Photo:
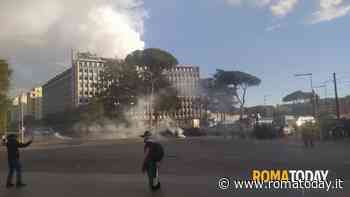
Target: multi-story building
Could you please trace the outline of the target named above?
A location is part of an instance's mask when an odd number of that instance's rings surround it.
[[[100,57],[94,54],[88,52],[82,53],[83,52],[72,51],[72,67],[52,79],[43,86],[43,100],[44,116],[65,111],[66,109],[75,108],[81,105],[87,104],[90,100],[100,92],[102,87],[98,86],[99,82],[101,82],[101,74],[105,69],[105,64],[108,59]],[[179,65],[163,73],[168,77],[168,78],[173,87],[177,89],[181,103],[181,108],[175,115],[177,120],[188,123],[194,119],[199,119],[200,115],[200,109],[198,101],[199,97],[199,67],[187,65]],[[140,112],[144,118],[150,117],[146,115],[150,110],[149,104],[146,104],[144,112]],[[161,118],[165,118],[167,116],[161,116]]]
[[[202,110],[200,99],[200,72],[199,67],[190,65],[178,65],[171,69],[166,71],[166,74],[169,81],[177,91],[181,103],[181,107],[175,114],[175,118],[180,125],[185,127],[186,126],[196,126],[199,124],[199,120],[202,112],[201,108]]]
[[[138,117],[133,117],[142,120],[147,120],[151,118],[158,121],[175,118],[177,125],[183,127],[196,126],[198,125],[202,110],[201,110],[199,82],[200,73],[199,72],[199,67],[190,65],[177,65],[177,66],[168,70],[164,71],[164,75],[166,76],[170,83],[177,91],[178,97],[180,101],[180,107],[177,111],[173,113],[165,112],[157,112],[158,118],[151,116],[152,111],[149,99],[143,103],[143,107],[138,106],[138,112],[135,113],[135,110],[130,110]],[[138,66],[137,69],[141,72],[148,69],[146,67],[142,67]]]
[[[38,87],[34,88],[30,91],[25,93],[21,93],[21,94],[13,98],[12,103],[12,104],[9,109],[9,118],[10,122],[15,123],[16,123],[23,120],[21,119],[41,120],[42,118],[42,87]]]
[[[84,53],[72,51],[72,73],[73,103],[75,107],[83,104],[87,104],[91,98],[98,94],[100,90],[98,89],[96,85],[101,79],[101,74],[105,68],[106,58],[102,58],[94,54],[87,52]]]
[[[27,94],[25,93],[21,93],[21,94],[17,96],[12,99],[12,104],[9,110],[10,117],[9,118],[11,123],[17,123],[22,120],[22,117],[24,117],[28,115],[28,103]]]
[[[106,60],[105,58],[98,57],[98,55],[87,52],[82,52],[72,51],[72,67],[48,81],[43,87],[44,94],[43,99],[44,116],[61,112],[71,109],[76,108],[80,106],[88,103],[92,97],[96,96],[99,91],[96,85],[100,80],[100,76],[104,69]]]
[[[43,116],[45,117],[51,114],[54,114],[66,111],[71,109],[74,105],[73,94],[72,71],[71,67],[65,71],[64,72],[59,74],[53,78],[43,85],[42,89],[43,93],[42,105],[43,109]]]
[[[35,87],[37,88],[33,88],[30,92],[27,93],[28,113],[31,116],[36,120],[41,120],[42,118],[42,87]]]

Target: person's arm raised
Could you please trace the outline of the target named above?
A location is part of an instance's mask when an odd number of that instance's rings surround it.
[[[33,141],[33,139],[31,139],[31,140],[25,143],[23,143],[17,142],[17,146],[20,148],[24,148],[29,146],[29,144],[30,146]]]

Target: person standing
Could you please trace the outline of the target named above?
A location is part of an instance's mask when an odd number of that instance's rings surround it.
[[[316,131],[315,130],[315,123],[310,122],[306,122],[302,127],[302,137],[304,144],[305,148],[313,148],[314,146],[314,136]]]
[[[144,135],[140,136],[144,138],[144,144],[145,142],[144,151],[145,155],[142,167],[142,171],[143,173],[147,173],[148,177],[149,185],[150,189],[153,191],[159,190],[161,185],[160,186],[159,175],[159,170],[160,164],[164,156],[164,150],[161,144],[155,141],[152,137],[152,135],[150,131],[145,131]]]
[[[27,185],[22,182],[22,168],[20,160],[20,153],[19,148],[24,148],[28,146],[32,143],[33,139],[32,139],[26,143],[21,143],[17,141],[17,136],[13,134],[11,134],[7,136],[6,144],[8,155],[8,159],[9,171],[6,184],[6,187],[9,188],[13,187],[15,185],[12,183],[12,179],[15,172],[16,172],[16,187],[18,188],[26,186]]]

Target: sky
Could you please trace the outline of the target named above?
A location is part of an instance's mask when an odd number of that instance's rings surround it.
[[[259,77],[262,81],[261,85],[248,90],[247,102],[249,106],[263,104],[265,96],[267,104],[280,104],[282,97],[296,90],[311,91],[309,78],[293,76],[302,73],[313,73],[313,86],[319,86],[328,81],[325,88],[316,89],[321,96],[333,97],[334,88],[330,80],[334,71],[339,79],[339,92],[341,96],[350,94],[349,43],[350,1],[346,0],[207,0],[195,1],[181,0],[153,1],[131,0],[77,0],[73,2],[66,0],[34,0],[29,2],[24,0],[0,0],[0,20],[3,28],[9,31],[0,31],[0,57],[8,59],[15,69],[13,92],[18,92],[43,83],[51,77],[67,68],[70,64],[70,48],[94,51],[104,56],[113,56],[122,58],[133,50],[153,47],[165,49],[175,55],[181,64],[192,64],[200,67],[202,77],[210,77],[219,69],[244,71]]]

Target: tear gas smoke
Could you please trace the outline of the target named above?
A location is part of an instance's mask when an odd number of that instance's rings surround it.
[[[145,45],[143,40],[144,28],[144,21],[148,15],[143,5],[143,0],[56,0],[1,0],[0,13],[0,22],[2,31],[0,31],[0,57],[8,60],[13,66],[14,73],[13,78],[15,88],[12,94],[17,94],[24,89],[26,90],[46,81],[50,78],[63,71],[71,64],[70,53],[71,49],[86,50],[96,53],[104,57],[112,57],[123,58],[134,50],[143,49]]]
[[[73,126],[73,131],[83,138],[96,139],[118,139],[135,138],[139,138],[146,130],[150,130],[148,123],[149,119],[149,115],[145,113],[147,108],[149,105],[150,97],[143,97],[139,98],[137,104],[124,113],[128,123],[118,121],[106,118],[106,117],[98,121],[92,122],[80,122]],[[158,123],[158,128],[151,131],[157,139],[164,139],[164,135],[169,135],[176,137],[184,138],[183,131],[181,128],[176,127],[175,121],[169,118],[160,120]]]

